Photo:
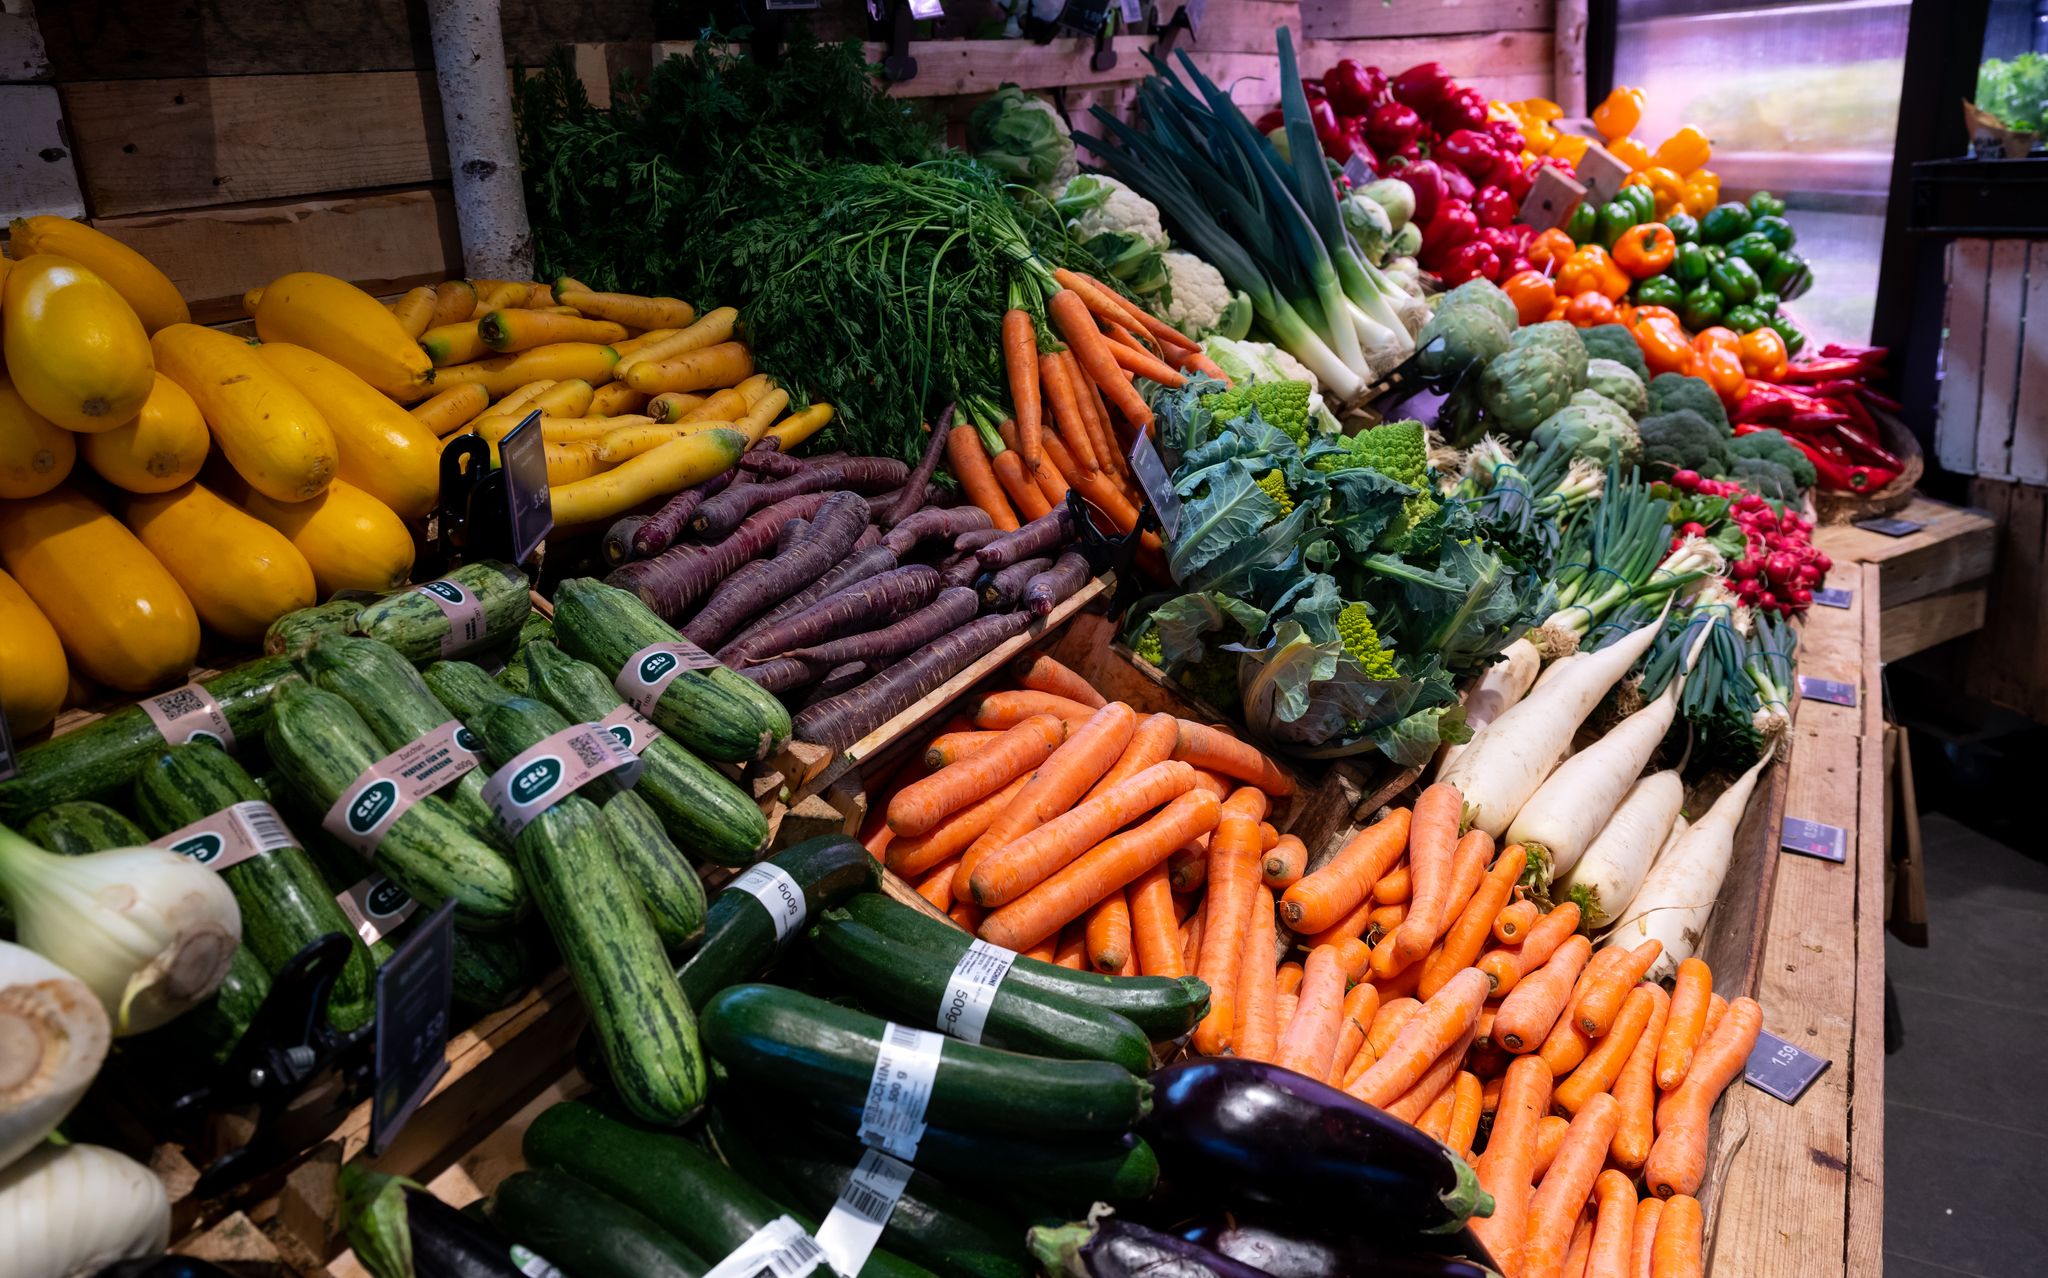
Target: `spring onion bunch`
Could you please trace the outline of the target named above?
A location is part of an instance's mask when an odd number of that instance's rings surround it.
[[[1576,651],[1585,635],[1609,614],[1633,600],[1655,605],[1675,591],[1722,570],[1723,557],[1704,539],[1688,536],[1670,551],[1671,502],[1655,497],[1633,470],[1626,480],[1612,467],[1604,482],[1604,497],[1588,521],[1574,521],[1557,575],[1560,607],[1540,628],[1539,643],[1556,656]]]
[[[1796,633],[1782,617],[1748,608],[1718,579],[1702,589],[1686,611],[1673,614],[1643,667],[1640,679],[1622,710],[1626,712],[1636,700],[1658,697],[1683,666],[1685,672],[1678,712],[1692,731],[1695,754],[1707,762],[1744,768],[1782,739],[1791,725],[1788,682],[1796,648]],[[1636,603],[1623,608],[1588,637],[1588,646],[1597,646],[1654,606]]]

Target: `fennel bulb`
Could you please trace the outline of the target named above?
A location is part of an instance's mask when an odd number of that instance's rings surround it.
[[[21,945],[0,941],[0,1168],[6,1167],[43,1140],[66,1116],[86,1091],[107,1055],[111,1033],[107,1015],[92,991],[75,976]]]
[[[160,1254],[169,1242],[170,1206],[162,1182],[148,1168],[113,1150],[91,1145],[44,1145],[0,1172],[0,1270],[0,1278],[64,1278],[94,1274],[112,1262]]]
[[[241,936],[241,919],[233,894],[217,873],[185,857],[157,847],[114,849],[70,858],[46,852],[0,825],[0,890],[16,910],[18,941],[75,975],[100,999],[118,1036],[155,1029],[210,995],[223,979]]]

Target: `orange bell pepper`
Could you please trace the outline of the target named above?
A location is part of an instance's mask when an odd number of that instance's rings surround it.
[[[1537,267],[1561,269],[1565,263],[1576,250],[1576,244],[1562,228],[1550,228],[1533,237],[1525,252],[1525,256]]]
[[[1598,292],[1585,292],[1571,298],[1565,310],[1563,319],[1577,327],[1584,328],[1617,322],[1617,308],[1614,300]]]
[[[1761,327],[1741,336],[1738,342],[1739,355],[1744,372],[1750,377],[1770,381],[1778,381],[1787,369],[1789,358],[1785,342],[1777,332],[1768,327]]]
[[[1686,125],[1660,144],[1655,152],[1656,164],[1685,174],[1700,168],[1707,162],[1711,154],[1711,143],[1699,129],[1691,125]]]
[[[1653,305],[1642,305],[1631,308],[1633,318],[1628,321],[1632,326],[1636,319],[1661,321],[1680,328],[1682,334],[1682,323],[1677,313],[1669,307]]]
[[[1637,307],[1629,330],[1635,336],[1650,374],[1685,371],[1696,355],[1687,341],[1684,330],[1676,318],[1668,318],[1668,310],[1662,315],[1655,313],[1665,308],[1651,307]]]
[[[1500,285],[1516,308],[1520,324],[1529,325],[1543,320],[1557,300],[1556,290],[1550,278],[1536,270],[1525,270],[1510,276]]]
[[[1739,335],[1725,326],[1715,325],[1703,329],[1693,337],[1692,346],[1697,352],[1718,349],[1739,355]]]
[[[1525,117],[1547,123],[1561,118],[1563,114],[1562,107],[1556,102],[1540,98],[1528,98],[1512,105]]]
[[[1576,167],[1583,159],[1590,145],[1590,140],[1578,134],[1559,131],[1548,154],[1567,161]]]
[[[1683,372],[1707,381],[1724,403],[1730,405],[1738,403],[1745,393],[1747,379],[1738,352],[1714,344],[1703,350],[1696,347]]]
[[[1592,121],[1602,136],[1610,141],[1626,137],[1640,123],[1645,103],[1645,95],[1641,89],[1618,86],[1592,111]]]
[[[1626,294],[1631,282],[1626,273],[1616,266],[1606,250],[1597,245],[1587,245],[1576,250],[1557,273],[1559,291],[1568,297],[1587,292],[1596,292],[1616,301]]]
[[[1543,318],[1547,321],[1561,321],[1565,318],[1565,314],[1569,304],[1569,299],[1560,296],[1553,304],[1549,311]]]
[[[1676,240],[1671,230],[1661,222],[1640,223],[1626,231],[1616,240],[1612,250],[1612,261],[1633,279],[1640,280],[1661,274],[1672,265],[1676,255]]]
[[[1658,214],[1660,218],[1683,205],[1684,180],[1678,172],[1666,167],[1654,165],[1636,176],[1641,176],[1652,191]]]
[[[1704,169],[1699,169],[1686,174],[1683,181],[1682,200],[1686,212],[1696,217],[1702,216],[1716,206],[1720,199],[1720,180],[1718,175]]]
[[[1628,137],[1609,139],[1606,145],[1608,151],[1629,166],[1631,170],[1638,173],[1652,166],[1655,162],[1646,146],[1638,140]]]

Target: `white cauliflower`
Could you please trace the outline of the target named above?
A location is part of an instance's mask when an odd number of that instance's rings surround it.
[[[1099,173],[1083,173],[1070,180],[1054,202],[1062,215],[1068,218],[1070,235],[1078,242],[1086,243],[1095,237],[1106,233],[1134,236],[1161,251],[1170,246],[1157,207],[1115,178]]]
[[[1233,337],[1241,336],[1250,319],[1250,301],[1246,294],[1232,292],[1218,270],[1199,257],[1181,250],[1171,250],[1162,255],[1169,277],[1163,295],[1166,300],[1160,318],[1188,336],[1199,338],[1215,331]]]

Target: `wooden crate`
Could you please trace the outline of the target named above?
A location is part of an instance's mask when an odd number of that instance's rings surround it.
[[[1988,510],[1956,506],[1917,496],[1893,517],[1926,525],[1905,537],[1893,537],[1848,525],[1822,527],[1813,535],[1816,546],[1837,561],[1869,564],[1877,567],[1884,605],[1880,628],[1880,659],[1891,662],[1976,630],[1985,624],[2000,522]]]
[[[1962,474],[2048,485],[2048,317],[2048,241],[1959,239],[1946,246],[1946,311],[1935,424],[1935,453],[1943,468]]]

